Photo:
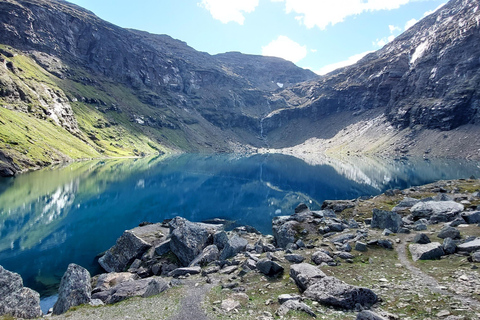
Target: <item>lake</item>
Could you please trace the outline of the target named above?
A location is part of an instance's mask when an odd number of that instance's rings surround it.
[[[291,156],[274,154],[246,156],[230,155],[183,155],[136,159],[121,159],[81,162],[46,169],[12,178],[0,179],[0,265],[22,275],[25,285],[41,293],[42,298],[55,294],[61,278],[69,263],[76,263],[90,270],[93,275],[101,271],[94,257],[112,246],[124,230],[133,228],[143,221],[158,222],[179,215],[195,222],[218,217],[233,220],[238,225],[249,224],[264,233],[271,233],[271,221],[274,216],[292,214],[295,207],[302,202],[307,203],[311,209],[319,209],[325,199],[349,199],[380,194],[388,189],[397,188],[402,189],[443,179],[467,178],[473,175],[480,176],[480,169],[477,162],[445,160],[394,160],[354,157],[339,159],[316,157],[305,161]]]

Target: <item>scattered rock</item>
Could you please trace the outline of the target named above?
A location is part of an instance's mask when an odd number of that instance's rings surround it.
[[[468,225],[469,224],[475,224],[480,223],[480,211],[475,211],[473,212],[468,212],[462,213],[462,217]]]
[[[286,260],[292,263],[302,263],[305,259],[304,257],[298,254],[286,254],[284,257]]]
[[[438,259],[445,254],[443,247],[440,243],[436,242],[425,244],[410,244],[409,247],[410,252],[414,261],[421,260],[431,260]]]
[[[90,273],[84,268],[75,264],[70,264],[68,267],[61,280],[58,295],[58,299],[53,308],[53,314],[56,315],[63,314],[71,307],[89,303],[91,299],[91,294],[92,290]]]
[[[245,249],[248,243],[248,241],[238,236],[235,236],[230,239],[229,239],[220,255],[220,260],[225,260],[236,255],[237,254],[243,251],[245,251]]]
[[[458,250],[461,251],[468,252],[472,252],[480,250],[480,238],[476,238],[476,239],[464,243],[457,246]]]
[[[358,241],[355,244],[355,250],[361,252],[366,252],[367,250],[367,245],[365,243]]]
[[[359,305],[366,309],[376,303],[378,299],[376,294],[371,289],[358,287],[347,284],[340,280],[333,277],[325,277],[315,281],[304,293],[304,296],[308,298],[326,305],[349,310],[353,310]]]
[[[201,271],[201,267],[197,266],[195,267],[190,267],[178,268],[174,270],[169,273],[169,276],[172,277],[176,278],[180,276],[184,276],[188,274],[192,275],[197,274],[199,274]]]
[[[273,223],[273,233],[276,245],[281,248],[286,248],[289,243],[295,243],[299,224],[297,221],[288,221],[284,223],[280,224],[275,224],[279,221],[274,218]]]
[[[228,299],[222,300],[221,305],[221,307],[224,311],[229,312],[233,311],[233,310],[238,308],[241,306],[240,302],[237,301],[230,298]]]
[[[93,294],[91,299],[98,299],[102,300],[106,304],[111,304],[119,302],[124,300],[128,298],[136,296],[147,297],[158,294],[168,289],[169,287],[168,283],[164,279],[157,277],[151,277],[145,279],[125,281],[105,291],[101,291]]]
[[[459,230],[455,228],[450,226],[447,226],[443,228],[442,229],[438,235],[439,238],[443,239],[447,238],[458,239],[460,238],[460,232]]]
[[[457,246],[453,239],[449,238],[445,238],[442,245],[444,250],[445,254],[453,254],[456,252],[457,248]]]
[[[364,310],[357,314],[356,320],[389,320],[373,312],[368,310]]]
[[[4,315],[27,319],[30,319],[40,317],[42,313],[40,306],[40,296],[38,293],[31,289],[23,287],[23,281],[20,275],[9,271],[0,266],[0,316]]]
[[[297,300],[288,300],[280,306],[281,307],[277,310],[277,314],[281,317],[285,316],[290,310],[292,310],[304,312],[313,317],[316,317],[316,315],[310,307],[304,303]]]
[[[312,256],[312,260],[315,264],[319,265],[323,263],[329,263],[334,262],[334,260],[331,256],[326,253],[322,251],[316,251]]]
[[[404,211],[409,209],[419,202],[420,200],[414,198],[406,197],[404,199],[397,204],[398,205],[391,210],[395,212],[401,211]]]
[[[372,228],[384,229],[388,229],[395,233],[397,232],[402,225],[402,220],[400,216],[395,212],[373,209],[373,215],[371,225]]]
[[[283,267],[276,262],[270,260],[266,258],[259,260],[256,265],[257,269],[262,273],[269,276],[274,276],[278,274],[283,273],[284,269]]]
[[[283,294],[279,296],[278,297],[278,302],[281,304],[285,303],[286,301],[293,300],[300,300],[300,296],[297,295]]]
[[[299,264],[295,264],[290,267],[290,276],[295,282],[301,291],[304,291],[311,285],[316,281],[326,276],[320,269],[310,264],[304,263]]]
[[[198,256],[190,263],[189,267],[196,266],[204,266],[210,263],[219,259],[220,253],[218,247],[215,245],[210,245],[205,248],[202,253]]]
[[[431,243],[431,241],[429,237],[425,234],[424,233],[420,233],[414,236],[413,243],[422,244],[426,244]]]

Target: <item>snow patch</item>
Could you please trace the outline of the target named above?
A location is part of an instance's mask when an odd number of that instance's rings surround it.
[[[416,48],[415,51],[412,56],[410,62],[410,64],[414,64],[415,62],[416,61],[423,56],[425,52],[429,47],[429,42],[427,41],[425,41]]]
[[[280,88],[283,88],[284,86],[284,84],[282,83],[277,82],[277,86]]]

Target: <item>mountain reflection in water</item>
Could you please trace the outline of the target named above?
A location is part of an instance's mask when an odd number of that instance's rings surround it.
[[[26,285],[47,296],[55,293],[62,275],[69,263],[76,263],[85,267],[94,274],[100,272],[95,256],[111,247],[124,230],[133,228],[143,221],[158,222],[179,215],[193,221],[200,221],[219,217],[235,221],[238,225],[249,224],[264,233],[271,233],[271,218],[276,215],[289,215],[300,202],[305,202],[313,209],[319,209],[325,199],[351,199],[367,195],[376,195],[394,187],[400,189],[444,179],[467,178],[472,175],[480,176],[480,170],[476,162],[444,160],[426,161],[422,159],[403,161],[354,157],[339,159],[320,157],[302,160],[288,155],[267,154],[244,157],[233,155],[185,155],[178,156],[81,162],[0,180],[0,264],[7,269],[21,274]]]

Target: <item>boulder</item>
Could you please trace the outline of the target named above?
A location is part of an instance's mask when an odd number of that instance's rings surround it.
[[[278,274],[283,273],[284,269],[283,267],[276,262],[270,260],[266,258],[262,259],[260,259],[256,264],[256,268],[262,273],[268,276],[274,276]]]
[[[480,223],[480,211],[475,211],[473,212],[466,212],[462,214],[462,218],[464,219],[467,224],[476,224]]]
[[[460,204],[453,201],[428,201],[424,202],[420,202],[415,205],[410,209],[413,219],[416,220],[423,218],[429,219],[432,223],[445,222],[452,221],[458,214],[464,210],[464,206]]]
[[[317,316],[316,315],[310,307],[304,303],[297,300],[288,300],[280,306],[276,313],[277,313],[277,315],[283,318],[290,310],[298,311],[307,313],[309,315],[315,318]]]
[[[367,245],[365,243],[358,241],[355,244],[355,250],[361,252],[366,252],[367,250]]]
[[[248,243],[249,242],[245,239],[238,236],[234,236],[230,239],[229,239],[220,255],[220,260],[225,260],[232,257],[241,252],[244,251]]]
[[[40,296],[38,293],[31,289],[23,287],[23,281],[20,275],[9,271],[0,266],[0,316],[9,316],[27,319],[37,318],[43,315],[40,306]]]
[[[393,249],[393,241],[386,239],[381,239],[377,240],[377,245],[383,248],[388,249]]]
[[[422,244],[426,244],[431,243],[431,241],[429,237],[425,234],[424,233],[420,233],[414,236],[413,243]]]
[[[308,211],[309,210],[308,206],[304,203],[300,203],[295,209],[294,212],[297,213],[295,214],[300,213],[304,211]]]
[[[330,238],[331,242],[336,243],[342,243],[342,244],[355,238],[357,236],[354,234],[350,233],[346,233],[344,234],[338,235],[334,237]]]
[[[439,238],[443,239],[447,238],[458,239],[462,236],[460,236],[460,232],[459,230],[455,228],[450,226],[445,226],[447,227],[442,228],[438,235]]]
[[[172,219],[169,224],[171,229],[170,232],[171,234],[170,249],[180,261],[183,266],[188,266],[203,250],[209,243],[211,229],[207,229],[205,224],[191,222],[181,217],[177,217]]]
[[[304,296],[310,299],[325,305],[349,310],[353,310],[359,305],[363,308],[367,308],[376,303],[378,299],[376,294],[371,290],[367,288],[358,287],[347,284],[340,280],[334,277],[325,277],[318,280],[304,291]]]
[[[278,301],[281,305],[282,304],[290,300],[299,300],[302,298],[298,295],[284,294],[280,294],[282,295],[278,296]]]
[[[298,254],[286,254],[284,257],[286,260],[292,263],[302,263],[305,259],[304,257]]]
[[[164,229],[160,223],[156,224],[151,224],[125,231],[121,237],[117,240],[116,244],[105,253],[106,254],[99,259],[99,262],[103,269],[108,272],[123,272],[136,259],[140,259],[145,252],[153,246],[157,245],[164,241],[165,241]]]
[[[189,267],[196,266],[205,266],[211,262],[215,261],[219,259],[220,253],[218,247],[215,245],[210,245],[205,248],[200,255],[195,258],[190,264]]]
[[[135,296],[147,297],[151,296],[156,295],[168,289],[169,287],[168,283],[161,278],[157,277],[153,277],[144,279],[136,280],[131,280],[125,281],[113,287],[108,290],[95,293],[92,295],[92,299],[98,299],[102,300],[106,304],[111,304],[116,303]]]
[[[373,209],[373,215],[371,225],[372,228],[384,229],[388,229],[396,233],[402,225],[402,217],[395,212]]]
[[[388,319],[377,314],[369,310],[363,310],[357,314],[356,320],[388,320]]]
[[[478,251],[471,254],[471,256],[472,262],[479,263],[480,261],[480,251]]]
[[[456,252],[457,248],[457,246],[453,239],[449,238],[445,238],[442,245],[444,250],[445,254],[453,254]]]
[[[84,268],[75,264],[70,264],[68,267],[61,280],[58,292],[58,299],[53,307],[53,314],[56,315],[63,314],[71,307],[89,303],[91,299],[91,280],[90,273]]]
[[[213,244],[217,246],[219,250],[223,250],[224,248],[227,244],[229,239],[228,240],[228,236],[226,232],[222,230],[223,231],[221,231],[214,233],[213,238]]]
[[[418,203],[420,200],[414,198],[406,197],[404,199],[397,204],[398,205],[391,210],[395,212],[401,211],[404,211],[409,209]]]
[[[289,221],[277,225],[276,222],[277,220],[273,219],[274,223],[272,230],[276,245],[281,248],[286,248],[288,244],[296,242],[296,238],[298,234],[297,231],[301,225],[296,221]]]
[[[133,281],[139,279],[138,275],[129,272],[117,273],[111,272],[113,273],[107,273],[99,275],[97,280],[96,285],[92,292],[93,293],[110,290],[112,288],[126,281]]]
[[[329,263],[334,262],[334,260],[331,256],[326,253],[322,251],[318,251],[314,253],[311,258],[314,263],[318,265],[319,265],[323,263]]]
[[[172,271],[167,275],[174,278],[176,278],[180,276],[184,276],[188,274],[192,275],[199,274],[201,271],[201,267],[197,266],[193,267],[190,267],[178,268]]]
[[[410,252],[414,261],[421,260],[431,260],[438,259],[445,254],[442,244],[435,242],[425,244],[410,244],[409,247]]]
[[[480,238],[476,238],[476,239],[464,243],[457,246],[458,250],[458,251],[467,252],[472,252],[480,250]]]
[[[155,253],[160,256],[167,254],[169,251],[170,253],[170,239],[165,241],[164,241],[155,246]]]
[[[295,282],[301,291],[304,291],[311,285],[316,281],[326,276],[320,269],[310,264],[304,263],[299,264],[295,264],[290,267],[290,276]]]

